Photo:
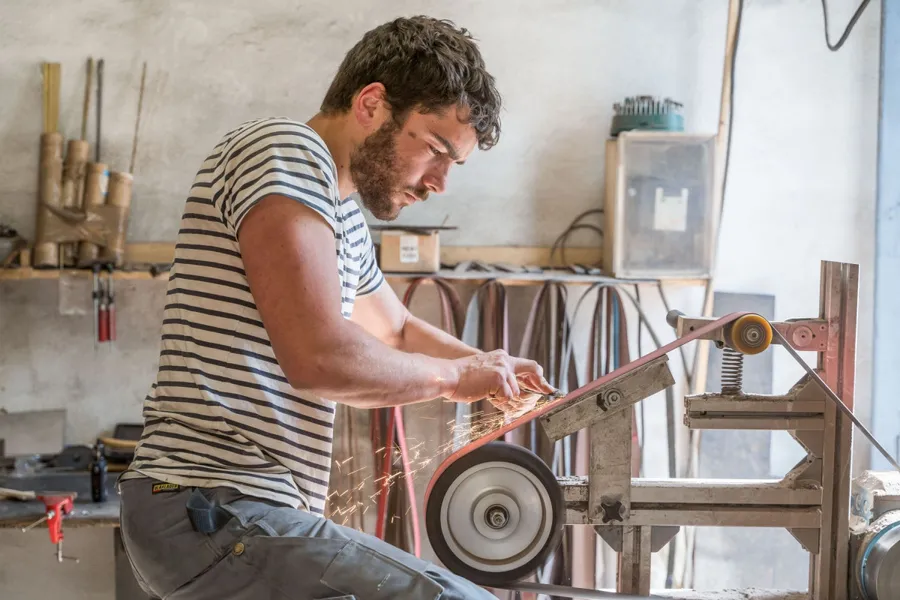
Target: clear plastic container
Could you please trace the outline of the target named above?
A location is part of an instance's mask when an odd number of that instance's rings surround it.
[[[665,132],[634,131],[621,133],[615,142],[607,147],[616,153],[609,163],[607,177],[614,177],[613,185],[606,186],[614,198],[606,200],[607,230],[612,226],[612,235],[606,246],[608,256],[607,267],[617,277],[630,279],[649,278],[704,278],[710,276],[712,268],[717,207],[714,196],[715,136]]]

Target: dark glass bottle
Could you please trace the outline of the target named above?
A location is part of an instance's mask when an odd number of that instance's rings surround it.
[[[91,465],[91,488],[92,498],[94,502],[103,502],[107,500],[107,465],[104,444],[98,439],[94,449],[94,456]]]

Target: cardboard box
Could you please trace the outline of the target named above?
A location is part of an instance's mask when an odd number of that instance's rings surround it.
[[[381,231],[381,236],[379,258],[379,266],[383,272],[403,272],[432,273],[440,271],[440,254],[439,231],[433,229],[417,228],[408,229],[385,229]]]

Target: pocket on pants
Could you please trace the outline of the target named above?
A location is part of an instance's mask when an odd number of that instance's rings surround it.
[[[328,566],[321,579],[321,583],[342,593],[370,600],[437,600],[444,591],[443,587],[420,573],[380,553],[354,541],[349,541]]]

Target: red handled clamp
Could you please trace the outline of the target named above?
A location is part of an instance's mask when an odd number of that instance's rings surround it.
[[[59,562],[65,560],[73,560],[77,563],[77,558],[63,556],[62,551],[63,532],[62,523],[63,518],[71,513],[73,509],[74,494],[69,494],[65,495],[38,495],[37,499],[42,501],[45,506],[46,512],[45,516],[28,526],[22,529],[23,533],[46,521],[51,542],[57,546],[57,558]]]

